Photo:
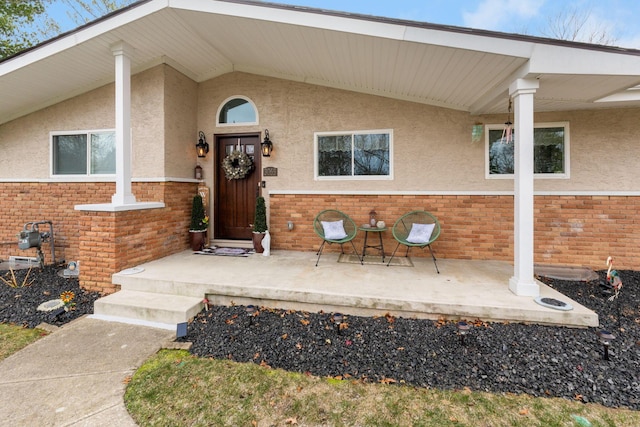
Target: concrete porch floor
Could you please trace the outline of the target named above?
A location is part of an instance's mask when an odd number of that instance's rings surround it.
[[[513,273],[513,267],[507,262],[438,259],[440,274],[436,274],[432,259],[411,257],[414,267],[349,264],[337,262],[338,253],[324,253],[317,268],[315,252],[274,251],[267,257],[255,253],[245,258],[194,254],[189,250],[162,259],[140,265],[145,271],[129,274],[131,269],[113,275],[113,283],[121,285],[121,291],[102,299],[132,297],[141,301],[143,292],[174,296],[174,305],[182,297],[200,300],[206,295],[213,304],[251,304],[276,308],[312,311],[339,312],[355,315],[382,315],[389,313],[395,316],[436,319],[440,317],[455,319],[520,322],[585,327],[598,325],[598,315],[541,283],[540,296],[558,299],[572,305],[574,310],[562,311],[544,307],[536,303],[533,298],[516,296],[508,288],[509,279]],[[110,316],[96,302],[96,314]],[[201,305],[186,315],[187,319],[199,310]],[[167,321],[174,326],[184,320]]]

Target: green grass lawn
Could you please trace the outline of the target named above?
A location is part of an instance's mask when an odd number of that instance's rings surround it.
[[[135,373],[128,386],[125,397],[127,408],[140,426],[272,426],[296,425],[301,426],[525,426],[587,426],[640,427],[640,412],[623,409],[616,409],[557,398],[535,398],[524,395],[483,393],[467,390],[446,391],[413,387],[400,384],[374,384],[343,378],[321,378],[278,370],[250,363],[237,363],[232,361],[197,358],[185,351],[163,350],[149,360]]]
[[[0,361],[23,348],[47,334],[45,331],[38,329],[32,329],[24,328],[12,325],[0,324]]]

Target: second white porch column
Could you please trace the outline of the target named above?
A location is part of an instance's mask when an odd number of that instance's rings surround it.
[[[131,190],[132,169],[131,164],[131,125],[130,121],[131,109],[131,75],[130,56],[133,50],[129,45],[122,41],[112,46],[112,51],[115,57],[115,122],[116,152],[116,191],[112,198],[112,204],[119,205],[135,204],[136,200]]]
[[[534,278],[534,231],[533,227],[534,213],[534,163],[533,159],[534,149],[534,95],[539,85],[538,80],[518,79],[511,84],[509,91],[514,100],[514,127],[515,131],[514,164],[514,274],[509,283],[509,289],[518,296],[530,296],[534,297],[539,295],[539,286]]]

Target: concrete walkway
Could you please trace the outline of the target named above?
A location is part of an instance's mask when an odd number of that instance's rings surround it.
[[[84,317],[66,325],[0,362],[0,426],[135,426],[124,405],[123,397],[126,387],[126,381],[147,358],[154,354],[166,343],[175,339],[175,332],[142,326],[111,322]]]

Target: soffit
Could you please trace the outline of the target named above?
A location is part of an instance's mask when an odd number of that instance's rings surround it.
[[[639,106],[640,102],[593,103],[598,99],[640,84],[640,75],[564,74],[561,65],[545,64],[532,72],[530,59],[537,45],[529,40],[513,40],[427,28],[417,28],[397,23],[354,18],[350,15],[337,17],[304,10],[275,8],[254,4],[218,2],[207,2],[207,11],[195,7],[199,2],[182,2],[183,8],[165,7],[161,1],[150,1],[142,8],[134,9],[74,32],[0,64],[0,93],[4,94],[0,108],[0,124],[108,83],[114,81],[114,61],[110,45],[123,40],[135,49],[131,58],[132,70],[137,72],[161,63],[167,63],[198,82],[236,70],[417,102],[481,114],[505,112],[508,104],[508,85],[517,77],[535,77],[541,80],[535,103],[536,111],[566,110],[615,106]],[[567,49],[572,55],[577,49]]]

